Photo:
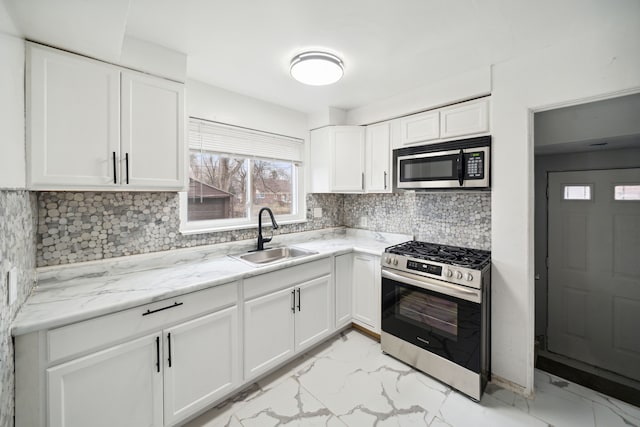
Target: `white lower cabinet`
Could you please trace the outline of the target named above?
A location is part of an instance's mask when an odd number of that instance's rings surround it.
[[[245,381],[268,371],[302,350],[320,341],[334,330],[333,313],[333,282],[330,259],[326,258],[250,278],[244,281],[245,298],[244,309],[244,330],[245,334],[244,349],[244,376]]]
[[[201,409],[232,390],[239,384],[238,315],[238,308],[234,306],[218,312],[210,314],[165,330],[163,334],[165,343],[164,366],[164,423],[170,425]]]
[[[336,328],[340,328],[349,325],[352,320],[352,299],[353,263],[353,253],[348,253],[335,257],[334,273],[335,287],[335,318]]]
[[[174,426],[232,391],[241,384],[241,364],[238,313],[238,283],[234,282],[57,328],[16,337],[16,427],[84,427],[88,426],[149,427]]]
[[[330,333],[333,324],[332,319],[331,287],[332,283],[331,276],[327,275],[300,285],[296,289],[297,299],[295,321],[295,346],[296,350],[308,347]]]
[[[294,288],[288,288],[248,301],[244,303],[245,317],[245,377],[250,377],[265,371],[291,356],[294,351]]]
[[[380,333],[380,288],[381,284],[380,271],[380,257],[366,254],[355,253],[353,257],[353,322],[376,333]]]
[[[94,426],[98,427],[127,426],[162,426],[162,374],[158,368],[160,353],[159,335],[155,334],[143,337],[63,364],[46,370],[49,402],[48,407],[49,427],[79,427]]]

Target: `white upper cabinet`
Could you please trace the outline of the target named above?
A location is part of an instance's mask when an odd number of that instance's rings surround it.
[[[310,165],[311,181],[310,190],[315,193],[336,192],[364,192],[364,175],[365,171],[364,162],[365,145],[364,126],[328,126],[311,131],[310,144]]]
[[[392,187],[390,174],[391,168],[390,124],[390,122],[383,122],[378,124],[372,125],[366,127],[365,166],[365,188],[366,192],[375,192],[379,193],[390,192]]]
[[[440,138],[450,138],[489,132],[489,104],[488,99],[484,98],[444,108],[440,110]]]
[[[184,166],[184,85],[174,82],[134,72],[80,56],[29,43],[27,73],[27,178],[29,190],[179,190],[185,187]]]
[[[434,140],[440,138],[440,126],[439,111],[428,111],[428,112],[412,115],[400,119],[401,130],[400,141],[401,146],[412,144],[418,142],[424,142]]]
[[[489,107],[489,98],[485,97],[438,109],[412,115],[393,120],[392,139],[392,149],[401,148],[408,146],[438,143],[457,138],[486,134],[490,132]]]
[[[28,187],[32,189],[50,189],[76,187],[80,188],[89,187],[117,186],[116,176],[120,174],[119,162],[120,144],[120,71],[113,66],[81,57],[29,45],[27,92]]]
[[[332,156],[333,169],[332,180],[332,190],[338,192],[364,192],[364,128],[360,126],[336,126],[331,129],[330,136],[330,141],[333,155]]]
[[[124,183],[141,188],[181,188],[184,181],[184,94],[183,85],[178,83],[134,72],[122,72],[122,149],[124,153]]]

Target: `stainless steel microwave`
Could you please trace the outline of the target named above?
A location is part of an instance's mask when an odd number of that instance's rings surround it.
[[[490,156],[491,136],[484,136],[475,138],[393,150],[396,189],[446,189],[461,188],[486,189],[490,187]]]

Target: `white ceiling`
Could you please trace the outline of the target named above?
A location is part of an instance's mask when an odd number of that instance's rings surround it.
[[[350,109],[406,92],[456,74],[488,66],[534,49],[541,49],[568,38],[580,37],[596,26],[611,25],[616,21],[616,7],[634,0],[283,0],[3,0],[16,25],[27,38],[100,58],[117,57],[125,36],[131,36],[187,54],[187,76],[215,86],[305,112],[316,112],[328,107]],[[308,48],[328,49],[343,57],[346,75],[339,83],[328,87],[307,87],[294,81],[288,74],[289,61],[297,53]]]

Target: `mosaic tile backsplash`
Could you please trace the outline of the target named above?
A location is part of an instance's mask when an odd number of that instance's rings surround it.
[[[349,227],[413,235],[416,240],[488,250],[491,250],[491,192],[405,192],[396,194],[345,195],[344,206],[344,225]]]
[[[179,197],[177,193],[165,192],[152,193],[124,192],[38,192],[38,227],[37,266],[48,266],[95,260],[145,253],[256,238],[256,229],[252,228],[210,233],[184,235],[179,232]],[[342,226],[342,196],[335,194],[316,194],[307,196],[307,222],[281,225],[274,235]],[[311,213],[315,207],[323,207],[322,218],[313,218]]]
[[[76,192],[43,192],[38,194],[38,227],[37,266],[50,266],[203,245],[256,238],[255,228],[201,234],[183,235],[179,233],[179,198],[176,193]],[[442,192],[422,193],[407,192],[396,194],[343,195],[339,194],[308,194],[307,199],[307,223],[283,225],[274,234],[284,234],[340,226],[413,235],[419,240],[484,249],[490,249],[491,197],[490,192]],[[322,207],[322,218],[313,218],[312,214],[314,207]]]
[[[11,337],[11,324],[18,310],[22,305],[33,288],[35,281],[36,225],[35,213],[36,209],[36,195],[25,191],[0,191],[0,427],[6,427],[13,426],[14,402],[14,376],[13,347]],[[16,302],[9,306],[8,299],[7,272],[15,266],[17,274],[17,295]]]

